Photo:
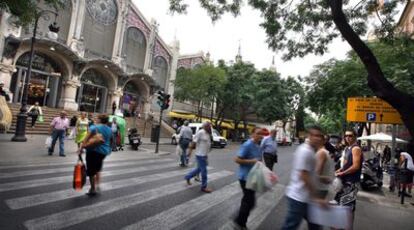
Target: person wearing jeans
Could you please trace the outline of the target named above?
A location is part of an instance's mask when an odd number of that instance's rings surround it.
[[[64,150],[64,140],[66,132],[66,129],[70,128],[69,127],[69,121],[66,117],[66,114],[67,115],[65,111],[62,111],[59,117],[55,117],[52,121],[50,125],[49,133],[50,133],[52,137],[52,141],[51,145],[48,150],[48,155],[52,155],[54,151],[54,149],[57,139],[59,139],[59,156],[65,157]]]
[[[291,174],[291,178],[286,190],[286,197],[288,204],[288,211],[283,225],[282,230],[293,230],[298,229],[303,219],[305,219],[308,223],[308,229],[313,230],[320,229],[320,226],[309,222],[308,219],[308,203],[311,201],[318,203],[323,206],[327,206],[327,201],[324,200],[317,197],[316,189],[314,183],[316,176],[316,150],[323,146],[323,136],[322,129],[317,126],[312,126],[307,130],[308,134],[308,137],[306,142],[298,147],[294,153],[293,166]]]
[[[239,170],[239,181],[243,192],[243,196],[240,207],[238,215],[234,222],[238,227],[242,229],[246,228],[246,224],[248,219],[249,214],[254,207],[256,202],[255,191],[246,188],[246,183],[247,177],[250,171],[253,167],[256,162],[261,160],[262,156],[260,147],[260,143],[263,138],[262,129],[260,128],[255,128],[252,133],[251,138],[244,143],[241,147],[239,152],[236,158],[235,157],[235,162],[240,165]]]
[[[180,129],[179,136],[179,144],[182,150],[182,152],[180,156],[180,162],[181,160],[180,166],[183,167],[187,165],[188,163],[188,161],[187,150],[192,140],[193,133],[191,129],[188,125],[189,125],[189,122],[186,120],[183,125]]]
[[[191,155],[191,151],[196,147],[196,153],[197,167],[191,171],[184,177],[188,185],[191,185],[190,179],[201,173],[201,177],[202,181],[201,186],[201,191],[206,193],[210,193],[213,191],[207,188],[207,158],[208,160],[207,154],[211,149],[211,141],[212,137],[211,130],[211,124],[208,122],[203,122],[203,129],[199,130],[195,136],[189,151],[189,155]]]

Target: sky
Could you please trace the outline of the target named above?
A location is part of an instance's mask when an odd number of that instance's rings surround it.
[[[309,55],[304,58],[297,58],[287,62],[282,61],[281,57],[281,53],[276,53],[269,49],[265,41],[266,37],[264,30],[259,25],[262,21],[259,11],[254,10],[249,6],[244,6],[241,11],[241,15],[235,18],[231,15],[225,15],[218,21],[213,24],[206,11],[199,6],[198,1],[192,0],[188,9],[188,13],[183,15],[177,14],[172,15],[168,12],[169,0],[132,0],[147,20],[155,19],[159,24],[159,34],[166,44],[172,44],[176,36],[180,43],[180,54],[193,54],[201,51],[211,53],[211,58],[215,61],[222,59],[228,61],[233,60],[237,54],[239,45],[241,46],[241,53],[243,60],[255,64],[257,69],[268,68],[271,66],[273,56],[275,56],[275,63],[277,71],[284,77],[301,75],[305,76],[311,71],[312,67],[334,57],[340,59],[344,58],[346,54],[350,49],[348,44],[338,39],[330,45],[329,52],[322,56]]]

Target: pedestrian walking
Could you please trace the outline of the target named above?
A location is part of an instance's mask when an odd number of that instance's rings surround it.
[[[353,224],[354,216],[356,205],[356,201],[358,189],[358,184],[360,180],[361,173],[363,160],[363,156],[361,148],[356,141],[357,135],[355,131],[351,129],[346,131],[344,139],[347,146],[344,151],[343,161],[343,165],[340,169],[336,171],[336,176],[340,178],[342,182],[343,186],[341,190],[335,195],[335,200],[338,204],[338,205],[351,207],[352,212],[350,225],[350,229],[353,229]]]
[[[180,157],[181,162],[180,166],[183,167],[185,167],[188,163],[188,161],[187,150],[193,138],[193,134],[192,129],[188,126],[189,124],[190,123],[186,120],[183,125],[180,129],[179,135],[179,139],[178,143],[180,146],[182,150],[182,153]]]
[[[66,138],[69,139],[75,139],[76,135],[76,125],[78,118],[75,114],[70,120],[69,124],[70,128],[70,133],[68,137]]]
[[[80,118],[77,119],[75,124],[76,134],[75,141],[78,146],[78,150],[80,147],[80,145],[84,140],[87,135],[89,127],[89,121],[87,117],[86,112],[81,112]]]
[[[115,112],[117,108],[117,105],[115,101],[112,103],[112,115],[115,115]]]
[[[411,154],[407,152],[402,152],[400,153],[399,166],[400,173],[400,177],[399,196],[401,196],[403,192],[405,197],[412,197],[411,193],[413,180],[414,170],[414,164],[413,159]]]
[[[207,154],[211,151],[212,133],[211,126],[210,122],[204,122],[201,129],[197,132],[191,144],[189,152],[189,156],[191,156],[192,151],[195,147],[196,151],[196,156],[197,166],[186,175],[185,179],[188,185],[192,185],[191,184],[190,180],[201,172],[201,191],[206,193],[210,193],[213,191],[207,187],[207,166],[208,158]]]
[[[108,125],[109,119],[108,115],[104,114],[100,114],[97,119],[97,124],[91,126],[87,135],[82,143],[78,152],[79,155],[82,155],[82,149],[86,149],[86,161],[87,175],[89,178],[91,187],[87,194],[87,195],[92,196],[96,195],[99,191],[100,175],[103,165],[103,161],[111,152],[111,148],[110,143],[112,134],[111,129]]]
[[[316,153],[316,172],[318,176],[317,185],[317,196],[320,198],[324,199],[327,197],[330,185],[333,181],[335,173],[335,163],[333,159],[333,155],[327,150],[325,146],[329,139],[325,138],[328,136],[324,136],[323,140],[325,144],[318,149]]]
[[[389,161],[390,163],[391,157],[391,148],[387,145],[385,145],[383,152],[382,161],[382,165],[383,167],[387,165],[388,165]]]
[[[111,145],[112,151],[117,151],[117,140],[119,133],[120,128],[118,124],[117,123],[117,119],[114,117],[113,117],[111,125],[112,138],[111,141],[112,147]]]
[[[36,103],[30,107],[29,107],[28,111],[28,115],[30,116],[32,120],[31,121],[31,128],[34,128],[37,120],[38,120],[39,116],[43,116],[42,108],[41,107],[38,102],[34,102]]]
[[[240,228],[246,228],[246,224],[251,211],[254,207],[256,202],[255,191],[250,189],[246,189],[246,183],[247,177],[250,171],[256,162],[262,159],[260,144],[263,138],[262,129],[258,127],[254,128],[250,139],[243,143],[237,155],[234,160],[239,165],[238,176],[240,185],[243,192],[243,196],[241,200],[241,203],[238,215],[234,221],[235,224]]]
[[[315,176],[316,158],[315,156],[316,150],[320,148],[323,144],[323,134],[321,128],[317,126],[310,126],[307,131],[307,140],[297,148],[294,154],[293,164],[290,181],[286,191],[286,196],[288,204],[288,211],[282,229],[285,230],[289,230],[298,229],[303,219],[307,221],[309,230],[319,229],[319,226],[308,221],[308,203],[312,201],[320,204],[326,206],[327,202],[316,197]]]
[[[269,170],[273,171],[273,167],[276,162],[277,164],[278,159],[277,152],[277,147],[276,136],[277,132],[276,129],[272,129],[269,136],[265,137],[261,142],[260,149],[261,149],[261,153],[263,153],[263,157],[266,167],[270,169]]]
[[[52,155],[54,151],[54,149],[57,139],[59,139],[59,156],[65,157],[64,150],[64,142],[66,131],[69,127],[69,120],[66,118],[67,114],[65,111],[61,111],[60,116],[53,119],[50,125],[49,132],[50,133],[52,137],[52,141],[51,145],[48,150],[48,155]]]

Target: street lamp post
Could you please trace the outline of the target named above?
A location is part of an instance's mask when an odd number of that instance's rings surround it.
[[[34,44],[36,40],[36,36],[38,24],[39,19],[47,13],[51,13],[56,16],[59,15],[55,12],[50,10],[42,10],[36,14],[35,18],[35,22],[33,31],[33,35],[31,39],[31,46],[29,60],[29,64],[28,69],[23,88],[23,93],[20,111],[17,117],[15,133],[11,140],[17,142],[26,142],[27,140],[26,135],[25,137],[26,132],[27,110],[28,90],[28,86],[30,81],[31,75],[34,52]],[[59,27],[56,26],[56,23],[54,23],[49,26],[49,31],[56,33],[59,31]]]

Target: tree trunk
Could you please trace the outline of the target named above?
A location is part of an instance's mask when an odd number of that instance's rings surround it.
[[[343,37],[357,54],[363,63],[368,73],[368,86],[371,88],[375,95],[389,103],[393,107],[400,113],[401,117],[411,136],[411,143],[414,144],[414,97],[398,90],[386,79],[376,58],[367,45],[362,41],[349,24],[343,12],[342,5],[343,7],[343,0],[328,0],[328,3],[331,9],[333,20]]]

